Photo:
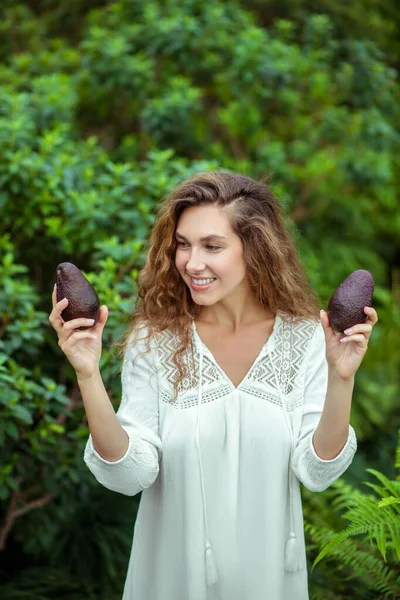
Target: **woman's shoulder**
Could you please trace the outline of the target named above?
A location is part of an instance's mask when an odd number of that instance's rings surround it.
[[[280,318],[283,324],[284,324],[288,327],[295,328],[301,330],[306,330],[315,331],[315,328],[319,326],[322,327],[320,319],[316,317],[310,316],[299,315],[291,314],[287,312],[283,311],[278,311],[277,314]]]
[[[281,326],[280,331],[282,339],[289,341],[293,344],[300,350],[307,351],[311,344],[317,343],[321,335],[324,336],[322,325],[320,319],[310,316],[305,316],[293,315],[280,311],[279,315],[281,322]]]
[[[137,354],[148,353],[154,354],[160,342],[159,335],[156,331],[152,331],[148,325],[144,323],[139,323],[128,333],[126,339],[125,354],[132,356],[136,356]]]

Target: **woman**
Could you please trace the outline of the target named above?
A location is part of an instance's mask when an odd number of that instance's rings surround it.
[[[123,341],[122,401],[115,415],[100,375],[101,338],[108,312],[103,305],[98,323],[91,330],[77,331],[87,320],[78,319],[64,323],[60,314],[69,301],[56,303],[55,291],[50,319],[59,336],[59,345],[76,371],[90,429],[84,460],[96,479],[107,488],[132,496],[142,491],[123,600],[307,600],[308,591],[300,481],[311,491],[324,491],[349,467],[356,450],[356,435],[349,423],[354,377],[364,355],[377,316],[375,310],[365,306],[366,320],[347,334],[336,334],[314,296],[275,198],[264,183],[233,173],[219,171],[197,174],[180,184],[162,203],[151,235],[146,265],[140,274],[136,309]]]

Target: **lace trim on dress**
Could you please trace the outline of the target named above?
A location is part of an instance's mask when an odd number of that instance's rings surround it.
[[[290,412],[302,405],[304,386],[304,360],[307,348],[318,322],[308,319],[296,320],[288,314],[280,313],[280,320],[276,330],[274,347],[270,349],[267,343],[245,377],[236,389],[232,383],[221,369],[208,348],[204,344],[202,383],[203,387],[202,404],[218,400],[237,390],[248,393],[265,401],[281,406],[276,378],[271,360],[274,364],[281,391],[285,398],[287,409]],[[194,367],[192,363],[190,348],[183,352],[182,359],[188,370],[187,376],[179,383],[177,400],[172,403],[174,382],[178,377],[178,369],[171,359],[179,344],[176,336],[168,330],[161,333],[157,347],[159,362],[159,388],[160,400],[172,404],[177,410],[195,407],[197,403],[198,366],[199,360],[198,351],[194,343]]]

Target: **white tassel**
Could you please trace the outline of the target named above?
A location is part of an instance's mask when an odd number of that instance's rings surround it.
[[[212,585],[216,583],[218,579],[215,559],[214,555],[212,551],[210,543],[207,540],[206,545],[206,582],[208,586]]]
[[[289,538],[286,544],[285,559],[285,571],[295,572],[301,569],[302,565],[299,549],[296,538],[295,534],[293,531],[289,533]]]

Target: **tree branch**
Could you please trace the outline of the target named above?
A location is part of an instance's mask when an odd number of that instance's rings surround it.
[[[4,550],[8,536],[16,520],[20,517],[34,509],[43,507],[53,499],[53,495],[49,493],[44,495],[43,497],[32,501],[19,508],[17,506],[18,500],[22,497],[19,488],[22,481],[22,477],[16,479],[17,489],[13,491],[4,524],[0,530],[0,551]]]

